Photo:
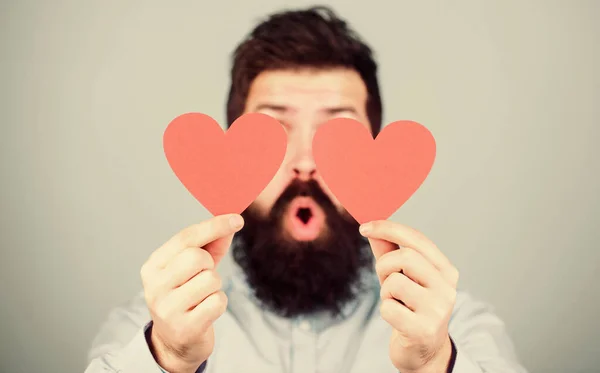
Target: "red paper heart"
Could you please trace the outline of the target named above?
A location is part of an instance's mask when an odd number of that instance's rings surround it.
[[[344,118],[336,118],[322,125],[317,131],[313,140],[313,154],[317,170],[331,191],[351,215],[361,224],[371,221],[387,219],[405,203],[423,183],[433,166],[436,150],[435,140],[429,131],[420,124],[410,121],[398,121],[385,126],[375,140],[366,127],[356,120]]]
[[[197,113],[189,113],[178,116],[170,123],[164,133],[163,142],[164,149],[168,162],[176,175],[192,195],[213,215],[243,212],[269,183],[283,162],[287,146],[287,134],[279,122],[275,119],[264,114],[256,113],[245,114],[237,119],[226,132],[208,115]]]

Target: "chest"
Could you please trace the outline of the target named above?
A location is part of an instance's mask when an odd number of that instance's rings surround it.
[[[272,325],[259,315],[251,316],[247,313],[242,320],[226,313],[219,320],[215,327],[216,345],[207,365],[207,373],[237,373],[241,372],[254,373],[335,373],[339,372],[352,373],[376,372],[381,373],[398,373],[390,362],[388,351],[391,332],[391,327],[377,316],[351,318],[320,331],[315,331],[309,323],[298,323],[290,322],[284,325]]]

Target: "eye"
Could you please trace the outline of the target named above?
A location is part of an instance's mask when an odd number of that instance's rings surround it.
[[[280,120],[279,121],[283,127],[286,131],[291,130],[291,126],[289,125],[290,124],[284,121]]]

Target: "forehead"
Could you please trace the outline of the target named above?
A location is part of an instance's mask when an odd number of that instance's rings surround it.
[[[247,111],[254,111],[259,105],[267,105],[284,106],[291,109],[302,110],[318,109],[323,107],[350,106],[362,113],[366,110],[367,91],[364,82],[356,71],[349,69],[335,68],[337,69],[319,70],[309,69],[265,71],[258,75],[251,85],[246,104]]]

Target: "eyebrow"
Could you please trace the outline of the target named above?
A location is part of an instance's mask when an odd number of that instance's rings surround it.
[[[329,115],[334,115],[339,114],[345,112],[349,112],[353,114],[358,115],[358,113],[354,107],[350,106],[335,106],[337,107],[332,107],[321,109],[321,111]],[[282,113],[293,110],[288,107],[283,105],[269,104],[259,104],[255,109],[255,111],[265,110],[271,110],[280,113]]]
[[[260,104],[253,110],[255,111],[268,110],[274,111],[280,113],[288,111],[290,109],[287,107],[282,105],[268,104]]]
[[[358,113],[354,107],[348,106],[341,106],[339,107],[333,107],[324,109],[325,112],[330,115],[334,115],[345,112],[349,112],[353,114],[358,115]]]

